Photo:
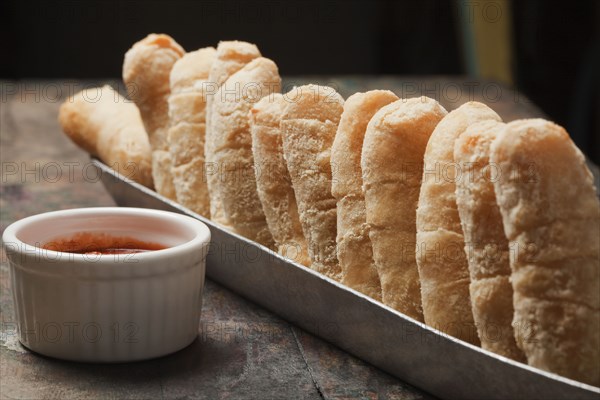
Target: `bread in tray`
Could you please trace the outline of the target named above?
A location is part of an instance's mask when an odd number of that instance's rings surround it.
[[[219,167],[220,172],[217,188],[226,218],[235,231],[270,248],[274,245],[273,237],[268,227],[257,190],[252,149],[252,140],[248,115],[252,106],[262,98],[280,92],[281,81],[276,64],[270,59],[260,57],[251,61],[230,77],[221,86],[213,100],[211,113],[211,127],[214,133],[212,139],[213,160]]]
[[[170,72],[175,62],[183,56],[185,52],[182,47],[169,36],[162,34],[151,34],[134,44],[125,55],[123,66],[123,80],[127,87],[129,95],[138,107],[147,132],[152,150],[152,170],[154,185],[158,193],[170,199],[176,200],[176,194],[171,170],[172,164],[167,138],[169,126],[168,107],[168,99],[170,92]]]
[[[257,189],[262,208],[279,254],[309,267],[308,247],[302,229],[295,195],[290,176],[283,152],[283,141],[280,122],[288,102],[280,93],[264,97],[253,106],[249,114],[249,120],[252,139],[252,151],[254,158]]]
[[[90,92],[86,89],[71,96],[61,105],[58,118],[64,132],[79,146],[92,155],[99,158],[124,176],[150,188],[153,188],[150,144],[137,107],[109,86],[107,85],[100,88],[91,88],[95,92]]]
[[[216,51],[212,46],[187,53],[174,64],[170,74],[170,95],[168,101],[170,125],[168,133],[168,147],[172,162],[172,176],[177,200],[180,204],[201,215],[210,215],[210,203],[206,181],[204,176],[205,162],[204,148],[205,144],[206,120],[206,82],[208,82],[210,68],[216,56]]]
[[[210,218],[214,221],[224,226],[230,227],[230,223],[226,217],[218,187],[221,174],[220,166],[212,159],[215,153],[214,148],[214,142],[219,134],[212,125],[212,115],[214,98],[220,86],[232,75],[238,71],[251,61],[261,56],[260,52],[255,45],[247,42],[237,41],[223,41],[218,44],[216,58],[211,67],[207,84],[206,97],[206,123],[205,146],[205,177],[207,184],[210,203]]]
[[[375,113],[384,106],[399,99],[396,95],[389,91],[375,90],[364,93],[357,93],[349,97],[344,104],[344,108],[332,147],[331,158],[333,179],[331,189],[337,203],[337,255],[342,272],[342,283],[375,299],[381,301],[382,294],[380,278],[373,257],[373,247],[369,236],[370,228],[367,222],[361,165],[361,157],[367,126]]]
[[[450,113],[440,121],[430,138],[424,156],[423,179],[420,191],[417,212],[417,261],[421,285],[424,319],[427,324],[470,343],[479,345],[480,341],[474,323],[469,292],[470,279],[466,256],[464,250],[465,244],[456,203],[455,186],[456,169],[454,163],[454,142],[470,125],[476,122],[489,119],[500,120],[499,116],[492,110],[483,104],[469,101]]]
[[[135,180],[151,187],[151,174],[158,192],[178,201],[225,227],[267,246],[412,317],[467,342],[533,366],[593,385],[600,386],[600,206],[586,162],[563,128],[545,120],[525,120],[503,124],[495,112],[481,103],[470,102],[447,114],[444,109],[431,99],[398,99],[392,92],[376,91],[353,95],[346,101],[331,87],[307,84],[280,96],[280,77],[275,63],[262,57],[255,44],[233,41],[221,42],[216,50],[203,49],[204,56],[188,54],[168,35],[151,35],[134,45],[125,57],[124,79],[137,106],[126,102],[85,102],[79,94],[62,105],[59,118],[64,130],[75,142],[110,165],[133,161],[139,168]]]
[[[490,165],[490,145],[505,127],[504,123],[491,119],[472,124],[456,139],[454,149],[454,159],[460,175],[456,180],[456,200],[465,242],[465,251],[468,263],[470,278],[470,293],[473,316],[482,348],[518,361],[526,361],[523,351],[517,346],[513,324],[513,291],[510,281],[509,244],[504,231],[501,214],[496,201],[493,182],[497,172],[494,165]]]
[[[344,100],[333,88],[319,85],[306,85],[295,88],[284,96],[289,103],[283,114],[281,122],[284,156],[288,167],[298,206],[300,219],[307,244],[312,268],[335,280],[341,280],[342,272],[338,262],[336,250],[337,215],[336,202],[331,192],[332,173],[330,164],[331,148],[343,110]]]
[[[556,124],[540,119],[512,121],[499,134],[491,146],[490,161],[496,165],[499,173],[494,185],[506,235],[512,246],[510,254],[511,280],[514,291],[514,319],[517,343],[524,352],[530,365],[600,387],[600,206],[593,183],[592,174],[586,165],[584,156],[576,147],[565,130]]]
[[[364,194],[366,202],[366,212],[375,263],[382,284],[383,303],[419,321],[423,321],[423,313],[420,288],[420,283],[415,254],[416,220],[416,209],[419,193],[424,152],[430,136],[438,123],[448,112],[436,101],[427,97],[418,98],[398,100],[380,109],[369,122],[365,136],[362,154],[362,170]]]

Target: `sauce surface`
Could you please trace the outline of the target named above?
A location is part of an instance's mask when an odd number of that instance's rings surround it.
[[[143,241],[129,236],[115,236],[102,233],[81,232],[67,237],[57,238],[44,244],[42,248],[49,250],[62,252],[92,255],[119,254],[134,254],[165,249],[168,247],[159,243]]]

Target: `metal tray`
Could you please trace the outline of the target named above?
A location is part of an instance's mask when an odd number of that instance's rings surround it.
[[[211,221],[120,175],[98,160],[92,160],[104,185],[119,206],[151,208],[186,214],[204,222],[211,230],[212,242],[207,261],[207,277],[275,313],[294,324],[328,341],[400,379],[442,398],[483,399],[600,399],[600,389],[519,363],[458,340],[412,319],[364,295],[299,264],[287,260],[267,248],[236,234],[227,231]]]

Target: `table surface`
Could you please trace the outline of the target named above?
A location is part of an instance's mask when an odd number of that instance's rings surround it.
[[[16,339],[16,327],[6,255],[0,253],[0,304],[1,308],[0,351],[0,398],[50,399],[87,398],[334,398],[429,399],[431,395],[397,379],[304,331],[209,280],[206,284],[198,339],[187,348],[173,355],[149,361],[126,364],[85,364],[59,361],[34,354],[23,348]],[[0,160],[2,164],[2,177],[0,189],[0,227],[3,232],[7,225],[23,217],[52,210],[94,206],[110,206],[115,204],[101,184],[94,179],[87,154],[78,148],[63,135],[57,121],[58,108],[66,96],[76,91],[106,82],[123,89],[118,81],[89,82],[66,81],[43,81],[0,82]],[[405,98],[423,94],[439,100],[449,111],[468,100],[483,101],[496,110],[505,121],[542,115],[540,111],[520,94],[499,84],[451,77],[404,78],[400,77],[303,77],[284,79],[284,86],[314,82],[332,85],[345,97],[355,92],[373,89],[388,89]]]

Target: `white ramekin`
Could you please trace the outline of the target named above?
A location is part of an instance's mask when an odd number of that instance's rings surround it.
[[[15,311],[21,344],[34,351],[55,358],[91,362],[122,362],[146,359],[162,356],[184,348],[197,338],[205,273],[205,260],[210,240],[210,232],[206,225],[196,219],[173,213],[148,209],[107,207],[63,210],[28,217],[14,223],[4,230],[3,243],[9,260]],[[52,251],[41,248],[46,242],[80,232],[96,232],[135,238],[142,241],[162,243],[167,249],[135,254],[99,255],[76,254]]]

